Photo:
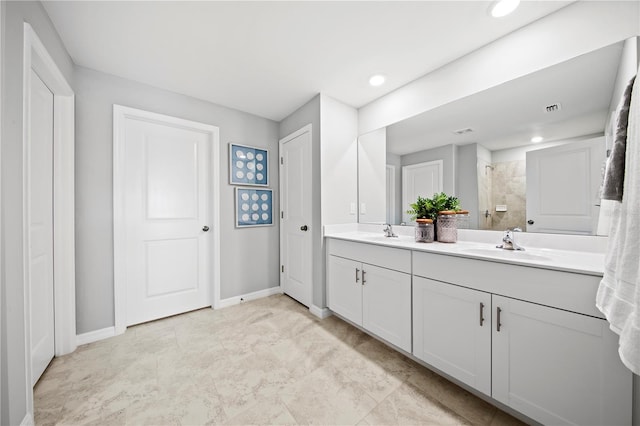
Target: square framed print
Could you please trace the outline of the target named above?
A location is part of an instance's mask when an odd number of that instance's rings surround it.
[[[236,188],[235,193],[236,197],[236,228],[263,226],[273,226],[273,193],[271,189]]]
[[[235,185],[269,186],[269,176],[268,159],[269,155],[268,150],[259,148],[230,143],[229,148],[230,164],[229,162],[230,178],[230,184]]]

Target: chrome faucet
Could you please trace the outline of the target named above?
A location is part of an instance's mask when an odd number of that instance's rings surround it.
[[[505,250],[512,250],[522,251],[526,250],[515,242],[515,232],[520,232],[523,230],[518,227],[513,227],[515,228],[505,230],[502,240],[504,244],[497,245],[496,248],[501,248]]]
[[[385,233],[385,237],[398,237],[393,231],[392,226],[391,224],[385,223],[383,231]]]

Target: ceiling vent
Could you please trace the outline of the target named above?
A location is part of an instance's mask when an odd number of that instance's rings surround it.
[[[453,131],[454,134],[459,135],[463,135],[468,133],[472,133],[473,131],[473,129],[469,128],[464,128],[462,129],[461,129]]]
[[[545,108],[545,112],[548,113],[557,112],[561,110],[562,108],[561,104],[559,103],[552,103],[554,104],[547,105]]]

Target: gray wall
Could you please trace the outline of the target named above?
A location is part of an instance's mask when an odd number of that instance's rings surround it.
[[[469,210],[470,224],[471,229],[478,229],[478,208],[479,204],[478,193],[478,178],[477,173],[478,151],[478,146],[476,143],[457,147],[457,163],[456,168],[458,172],[456,180],[456,194],[460,201],[462,209]]]
[[[3,11],[2,89],[2,136],[0,144],[2,195],[0,206],[2,234],[1,285],[2,296],[0,341],[2,349],[0,378],[2,402],[0,416],[0,424],[20,424],[27,412],[27,392],[30,385],[26,377],[24,311],[22,217],[23,213],[22,180],[23,169],[22,165],[23,59],[23,45],[24,21],[32,26],[69,83],[73,86],[73,63],[43,8],[39,2],[4,2],[0,3]]]
[[[280,122],[279,134],[281,139],[309,124],[312,124],[312,178],[313,182],[312,213],[312,224],[311,228],[313,243],[313,305],[322,308],[326,306],[324,283],[324,258],[321,219],[321,142],[320,126],[321,114],[321,95],[317,95],[286,118]]]
[[[229,184],[228,155],[228,142],[234,142],[270,149],[270,186],[274,191],[274,205],[278,205],[278,126],[276,122],[200,100],[77,66],[76,73],[76,277],[77,327],[78,334],[114,326],[113,283],[112,123],[112,105],[117,104],[218,126],[220,130],[220,175],[221,267],[221,299],[279,286],[279,225],[277,220],[273,227],[235,229],[234,187]]]

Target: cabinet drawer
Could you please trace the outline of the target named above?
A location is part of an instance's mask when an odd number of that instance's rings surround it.
[[[385,268],[407,273],[411,274],[411,251],[400,249],[384,247],[372,244],[360,243],[328,238],[327,241],[327,254],[356,260],[365,263]]]
[[[595,306],[595,298],[601,277],[503,263],[422,252],[413,252],[413,273],[417,276],[468,287],[491,293],[528,301],[600,318],[604,318],[602,314]]]

